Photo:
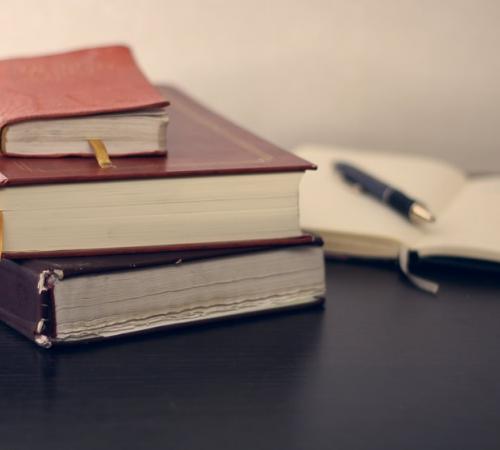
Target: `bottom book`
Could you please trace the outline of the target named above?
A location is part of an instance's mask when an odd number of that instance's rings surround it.
[[[50,347],[54,344],[80,342],[108,338],[178,325],[321,303],[325,294],[324,262],[321,241],[317,240],[313,243],[290,246],[238,249],[222,249],[146,254],[16,261],[0,260],[0,319],[43,347]]]

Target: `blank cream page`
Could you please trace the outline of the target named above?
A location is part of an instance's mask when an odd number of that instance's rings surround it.
[[[465,183],[465,175],[459,170],[437,160],[416,156],[407,156],[399,154],[349,150],[308,145],[295,150],[298,155],[318,165],[318,170],[306,173],[300,187],[301,226],[305,229],[319,234],[328,233],[356,235],[367,237],[395,240],[409,245],[420,237],[422,232],[421,227],[414,225],[384,204],[365,194],[358,192],[345,182],[333,168],[334,161],[349,162],[427,204],[432,211],[439,214]]]
[[[469,181],[464,187],[458,196],[451,202],[425,236],[421,237],[413,246],[421,256],[435,255],[464,257],[500,261],[500,176],[489,176]]]

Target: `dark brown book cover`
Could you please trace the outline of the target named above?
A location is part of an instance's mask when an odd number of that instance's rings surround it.
[[[57,325],[54,310],[53,286],[52,281],[55,273],[59,279],[122,271],[130,271],[163,265],[180,264],[203,259],[218,258],[252,252],[268,251],[280,248],[309,245],[322,246],[321,239],[310,236],[306,239],[290,239],[287,244],[273,245],[250,246],[239,248],[218,248],[202,250],[189,250],[147,254],[113,255],[89,257],[76,257],[12,261],[5,259],[0,260],[0,320],[42,346],[48,346],[57,335]]]
[[[170,120],[167,144],[168,158],[158,156],[118,158],[113,160],[114,168],[101,169],[94,160],[86,158],[30,158],[0,157],[0,186],[34,185],[39,184],[154,178],[232,174],[302,171],[315,168],[314,165],[252,134],[211,111],[174,87],[165,87],[160,90],[170,100],[169,115]]]

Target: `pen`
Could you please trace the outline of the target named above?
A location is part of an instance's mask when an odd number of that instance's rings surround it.
[[[344,178],[348,182],[359,186],[363,191],[388,205],[393,209],[403,215],[412,222],[435,222],[435,217],[424,204],[419,201],[408,196],[404,193],[367,173],[347,163],[341,162],[336,162],[334,167]]]

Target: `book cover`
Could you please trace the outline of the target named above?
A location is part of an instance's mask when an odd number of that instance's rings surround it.
[[[135,179],[192,176],[257,173],[301,171],[315,168],[314,165],[301,158],[283,150],[234,124],[203,106],[175,87],[166,86],[160,90],[171,102],[169,109],[170,126],[167,146],[168,158],[158,157],[141,157],[119,158],[113,161],[114,167],[102,170],[93,160],[85,158],[30,158],[0,157],[0,185],[5,187],[25,185]]]

